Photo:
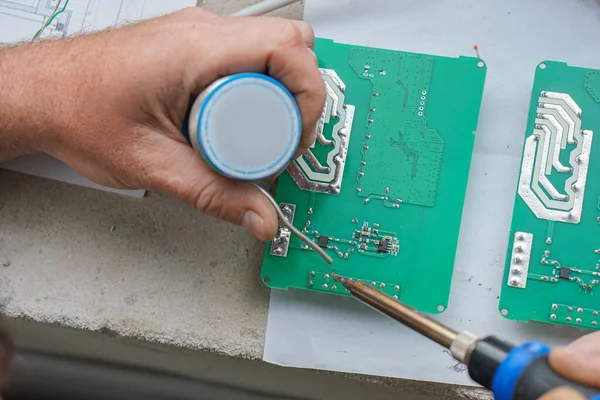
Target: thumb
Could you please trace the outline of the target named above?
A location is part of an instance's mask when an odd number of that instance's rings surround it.
[[[246,182],[232,180],[220,175],[210,168],[194,150],[190,147],[167,138],[163,137],[164,141],[169,141],[169,147],[175,146],[176,151],[164,151],[166,143],[158,144],[162,154],[169,154],[170,160],[161,161],[167,165],[156,166],[150,174],[150,185],[152,190],[170,194],[183,200],[205,213],[244,227],[260,240],[265,241],[271,240],[276,234],[278,223],[277,214],[269,200],[254,186]]]
[[[554,349],[549,356],[549,362],[551,366],[556,372],[565,377],[585,385],[600,388],[600,332],[595,332],[582,337],[567,346]]]
[[[549,391],[542,396],[539,400],[586,400],[586,397],[582,395],[579,391],[568,387],[559,387]]]

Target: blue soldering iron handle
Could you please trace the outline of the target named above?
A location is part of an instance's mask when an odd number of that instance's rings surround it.
[[[504,360],[498,367],[492,381],[492,389],[496,400],[536,400],[552,389],[563,386],[575,389],[588,399],[593,400],[600,400],[600,391],[574,382],[558,374],[551,368],[548,359],[550,348],[542,343],[535,341],[531,341],[512,348],[508,353]]]

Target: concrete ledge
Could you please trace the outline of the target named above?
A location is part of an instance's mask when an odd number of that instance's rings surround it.
[[[329,398],[328,390],[349,390],[348,394],[377,394],[378,398],[401,395],[444,399],[462,397],[479,399],[489,397],[486,391],[423,382],[277,367],[261,361],[268,304],[268,291],[258,280],[263,245],[240,229],[205,216],[174,199],[154,194],[144,199],[135,199],[0,170],[0,312],[6,316],[17,341],[26,347],[118,362],[134,361],[139,365],[222,382],[248,382],[288,394],[302,394],[309,398]]]
[[[474,399],[492,399],[487,390],[457,387],[440,384],[374,377],[281,367],[265,363],[259,360],[251,360],[217,354],[205,351],[196,351],[121,337],[108,333],[92,332],[46,324],[20,319],[9,319],[4,321],[20,346],[25,348],[97,360],[114,362],[126,365],[136,365],[176,374],[180,376],[239,387],[264,391],[275,394],[312,399],[336,398],[353,399],[375,398],[383,400],[403,398],[417,400],[433,399],[448,400],[457,398]]]
[[[124,336],[253,359],[262,357],[269,291],[258,281],[263,245],[241,229],[206,216],[179,201],[162,195],[152,194],[143,199],[135,199],[0,170],[0,311],[9,316],[30,318],[34,320],[94,331],[111,331]]]

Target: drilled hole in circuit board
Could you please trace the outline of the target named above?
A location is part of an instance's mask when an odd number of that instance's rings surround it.
[[[506,309],[502,309],[501,312],[502,315],[504,316],[508,315],[509,311]]]
[[[265,276],[263,279],[264,282],[267,283],[271,280],[270,279],[268,276]]]
[[[445,308],[443,305],[438,305],[437,307],[437,311],[439,312],[443,312]]]
[[[542,69],[546,69],[547,65],[545,63],[541,63],[540,65],[539,63],[539,68]]]
[[[485,63],[483,61],[479,61],[477,64],[478,67],[480,68],[484,67]]]

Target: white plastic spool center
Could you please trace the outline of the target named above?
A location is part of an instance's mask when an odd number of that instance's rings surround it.
[[[219,79],[202,92],[194,102],[190,111],[188,131],[190,142],[195,150],[219,173],[233,179],[252,181],[266,178],[275,175],[284,169],[291,160],[300,141],[302,127],[300,113],[294,98],[282,84],[268,76],[255,73],[243,73]]]

